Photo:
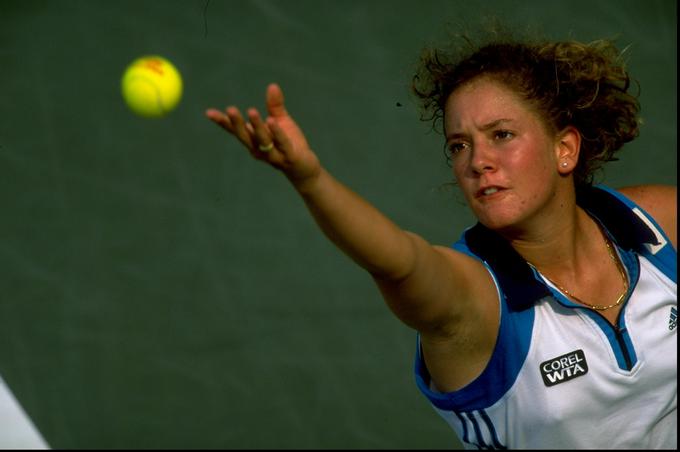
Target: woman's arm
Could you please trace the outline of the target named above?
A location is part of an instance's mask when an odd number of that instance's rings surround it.
[[[433,246],[417,235],[401,229],[373,206],[336,179],[322,167],[317,157],[310,148],[301,130],[286,111],[283,94],[278,85],[272,84],[267,89],[266,102],[269,115],[265,122],[255,109],[249,109],[247,123],[235,107],[229,107],[223,112],[211,109],[206,112],[207,116],[239,139],[256,159],[266,162],[284,173],[301,196],[310,212],[325,235],[339,248],[374,277],[392,311],[405,323],[427,336],[451,336],[463,331],[473,343],[478,335],[495,337],[497,326],[497,300],[495,286],[483,265],[470,257],[447,248]],[[488,329],[480,324],[471,329],[461,329],[459,325],[471,319],[489,323]],[[270,143],[274,144],[273,150],[261,151],[260,146],[267,148]]]

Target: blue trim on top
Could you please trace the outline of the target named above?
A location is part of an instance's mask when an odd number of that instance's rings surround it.
[[[605,334],[614,353],[619,368],[623,370],[630,370],[636,364],[638,360],[636,352],[625,322],[625,312],[626,306],[634,290],[638,283],[640,275],[640,265],[637,256],[634,252],[618,249],[621,260],[627,272],[629,284],[628,292],[622,308],[618,315],[617,322],[618,331],[602,316],[598,313],[589,309],[585,309],[584,312],[597,323],[600,328]],[[619,337],[623,340],[623,345],[619,341]]]
[[[489,362],[483,372],[472,382],[458,391],[443,393],[435,392],[430,389],[431,378],[423,358],[418,334],[415,364],[416,383],[419,388],[437,408],[444,410],[466,411],[479,410],[487,407],[498,401],[514,384],[528,353],[532,333],[535,314],[533,309],[518,311],[509,311],[505,298],[501,291],[501,304],[500,326],[496,343]]]
[[[467,255],[483,262],[483,260],[477,255],[471,251],[464,239],[465,235],[471,228],[467,228],[461,237],[450,246],[455,250]]]
[[[652,254],[645,246],[628,246],[647,258],[650,262],[670,279],[677,284],[677,252],[673,247],[670,239],[665,232],[652,216],[639,205],[623,194],[605,185],[597,185],[596,188],[600,189],[612,196],[628,207],[628,214],[630,222],[636,225],[630,227],[637,232],[641,230],[649,231],[650,236],[646,237],[640,233],[640,237],[644,237],[642,243],[658,244],[656,237],[649,229],[648,227],[632,210],[637,208],[656,229],[659,234],[665,239],[666,245],[656,253]],[[619,243],[615,234],[614,234],[614,242]],[[607,225],[611,228],[617,225]],[[622,246],[626,247],[623,243]]]
[[[618,316],[617,321],[618,332],[614,326],[603,316],[597,312],[580,304],[573,302],[569,299],[560,291],[548,285],[554,299],[563,306],[573,309],[578,309],[595,322],[605,335],[615,356],[619,368],[623,370],[629,370],[634,366],[638,359],[625,322],[625,312],[626,306],[638,282],[640,274],[640,268],[637,256],[634,252],[621,250],[617,247],[622,262],[628,274],[629,287],[621,310]],[[539,281],[543,281],[539,273],[534,269],[535,276]],[[623,344],[619,342],[619,336],[623,340]]]

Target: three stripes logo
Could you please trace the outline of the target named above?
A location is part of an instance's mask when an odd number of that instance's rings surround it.
[[[677,325],[677,308],[675,307],[671,307],[671,309],[669,321],[669,330],[671,330],[671,331],[675,329]]]
[[[453,411],[462,425],[463,429],[462,441],[467,444],[471,445],[478,449],[487,450],[505,450],[508,448],[502,443],[498,432],[486,411],[482,409],[477,411],[461,412]]]

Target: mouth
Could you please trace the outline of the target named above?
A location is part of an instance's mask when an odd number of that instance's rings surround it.
[[[497,186],[488,186],[480,188],[475,194],[475,197],[482,199],[491,197],[505,190],[505,188]]]

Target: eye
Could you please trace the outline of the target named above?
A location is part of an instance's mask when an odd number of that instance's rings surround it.
[[[514,135],[511,131],[505,130],[498,130],[494,132],[494,139],[504,141],[502,140],[507,140],[512,138]]]
[[[448,144],[447,149],[448,153],[452,156],[468,148],[469,146],[467,143],[463,142],[454,142]]]
[[[451,142],[445,144],[443,148],[444,155],[445,155],[448,166],[452,168],[452,161],[455,156],[469,146],[466,142]]]

